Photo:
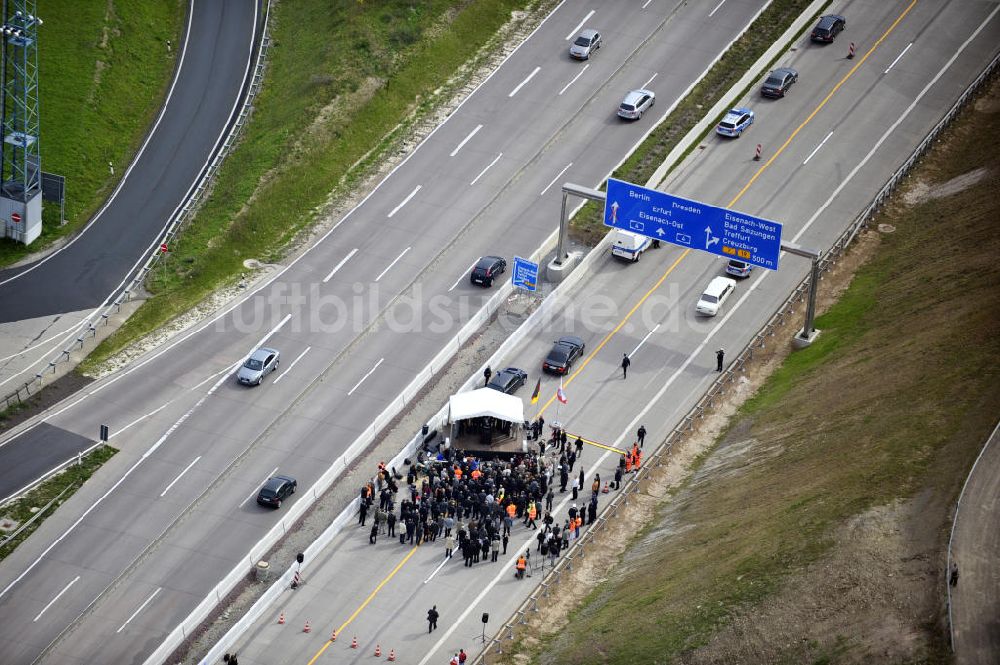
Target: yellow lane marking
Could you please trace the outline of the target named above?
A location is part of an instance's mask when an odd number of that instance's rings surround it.
[[[895,29],[916,4],[918,0],[912,0],[909,4],[875,43],[834,87],[820,103],[792,133],[775,154],[766,161],[729,203],[727,207],[734,206],[763,172],[769,167],[799,133],[825,105],[831,98]],[[571,383],[607,343],[642,305],[662,284],[691,250],[686,248],[675,261],[631,309],[617,326],[603,338],[600,343],[565,381],[567,385]],[[406,556],[339,628],[336,632],[339,635],[371,601],[387,582],[396,574],[415,552],[417,548],[413,548]],[[307,665],[313,665],[329,646],[332,642],[327,641]],[[556,398],[553,394],[535,416],[541,415]],[[618,449],[583,439],[586,443],[618,452],[623,452]]]
[[[841,79],[798,127],[791,134],[774,155],[769,158],[754,174],[746,184],[732,199],[726,207],[733,207],[742,197],[757,179],[777,158],[798,134],[815,116],[834,95],[894,30],[916,4],[918,0],[912,0],[909,4],[873,45]],[[679,257],[625,316],[622,320],[601,342],[566,380],[564,384],[569,385],[605,345],[622,327],[634,313],[662,284],[666,278],[692,250],[686,248]],[[542,414],[556,398],[553,394],[536,414],[536,418]]]
[[[848,71],[819,104],[793,132],[781,146],[756,172],[746,184],[726,206],[731,208],[745,193],[761,174],[765,170],[771,165],[797,135],[813,118],[842,86],[858,69],[881,44],[898,25],[916,4],[917,0],[913,0],[883,34],[854,66]]]
[[[627,452],[617,447],[607,445],[576,435],[567,432],[568,441],[572,442],[579,438],[581,440],[585,443],[602,449],[612,451],[620,454],[624,454]]]
[[[381,582],[377,586],[369,595],[365,600],[336,631],[338,638],[340,637],[343,630],[363,611],[376,595],[395,575],[414,554],[417,550],[417,547],[413,547],[409,552]],[[327,640],[322,647],[312,658],[307,665],[313,665],[317,660],[333,642]]]

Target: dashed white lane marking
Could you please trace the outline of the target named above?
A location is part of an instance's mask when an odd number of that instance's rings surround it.
[[[406,198],[388,213],[387,217],[391,218],[401,209],[422,189],[422,185],[417,185]]]
[[[580,30],[589,19],[595,14],[595,10],[591,10],[580,22],[566,37],[565,40],[567,41],[571,39],[578,34]]]
[[[155,597],[162,589],[162,587],[158,587],[140,606],[122,625],[115,633],[120,633]]]
[[[558,94],[561,95],[574,83],[580,78],[590,65],[588,63],[574,77],[562,88]]]
[[[359,251],[358,248],[354,248],[340,261],[322,281],[323,283],[327,283],[346,263],[349,260]]]
[[[366,373],[354,386],[347,394],[348,396],[352,395],[359,386],[381,365],[384,360],[384,357],[379,359],[373,367],[373,368]]]
[[[807,164],[812,158],[822,147],[829,139],[832,136],[833,132],[832,129],[828,134],[813,150],[802,163],[803,166]]]
[[[81,578],[78,574],[74,579],[67,584],[39,613],[33,620],[33,622],[37,622],[42,616],[64,593]]]
[[[479,124],[466,136],[450,154],[450,158],[456,156],[457,154],[467,142],[477,134],[483,126],[482,124]]]
[[[161,498],[172,488],[174,484],[180,480],[201,458],[201,456],[198,456],[172,481],[169,483],[160,495]]]
[[[534,70],[520,83],[509,93],[508,97],[512,97],[516,95],[518,91],[532,79],[540,70],[540,66],[536,66]]]
[[[407,247],[390,264],[378,275],[374,281],[377,282],[411,249],[411,247]]]
[[[540,196],[543,195],[554,185],[572,165],[573,163],[571,162],[559,172],[547,186],[540,192]]]
[[[285,371],[278,376],[273,383],[276,384],[286,375],[290,372],[303,356],[311,350],[311,346],[307,346],[305,350],[300,353],[290,364]]]
[[[889,72],[898,62],[913,45],[913,42],[910,42],[903,50],[893,61],[889,66],[883,73],[888,74]]]
[[[475,185],[482,176],[502,157],[503,153],[501,153],[488,165],[470,182],[470,186]]]

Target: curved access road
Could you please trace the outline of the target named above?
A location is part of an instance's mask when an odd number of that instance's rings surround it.
[[[188,198],[236,116],[247,89],[258,40],[259,1],[233,0],[190,0],[188,21],[178,65],[165,105],[140,150],[107,203],[69,244],[34,263],[0,272],[0,323],[36,319],[42,331],[53,316],[97,308],[136,268],[172,216]]]

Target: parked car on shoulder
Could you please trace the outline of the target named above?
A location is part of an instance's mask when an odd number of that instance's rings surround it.
[[[798,79],[798,72],[791,68],[779,68],[771,71],[761,88],[761,95],[766,97],[775,98],[779,98],[784,97],[788,90]]]
[[[255,351],[241,366],[237,374],[237,379],[240,384],[256,386],[260,384],[264,376],[276,370],[279,364],[280,352],[274,348],[261,347]]]
[[[470,274],[470,282],[487,288],[492,286],[496,277],[505,272],[507,263],[504,258],[496,256],[485,256],[480,258]]]
[[[264,506],[280,508],[282,501],[296,492],[297,481],[287,476],[275,476],[268,479],[264,484],[260,490],[257,497],[257,503]]]
[[[649,90],[642,89],[638,89],[629,92],[622,101],[616,114],[623,119],[636,120],[641,118],[643,112],[652,107],[655,103],[655,93]]]
[[[494,375],[489,382],[486,387],[508,394],[512,394],[525,384],[528,377],[527,372],[518,368],[512,367],[508,367]]]
[[[543,370],[559,374],[566,374],[570,369],[574,361],[582,355],[585,345],[581,338],[574,336],[565,336],[560,338],[554,343],[552,348],[543,363]]]
[[[600,48],[602,40],[599,32],[592,29],[585,29],[579,33],[570,48],[569,52],[571,57],[580,60],[588,60],[595,51]]]
[[[717,315],[722,306],[735,289],[736,285],[736,281],[730,278],[717,276],[712,279],[697,303],[696,308],[697,313],[708,316],[713,316]]]
[[[735,107],[729,111],[716,128],[716,132],[723,136],[738,138],[747,129],[754,123],[755,115],[751,109],[743,107]]]
[[[821,18],[811,33],[810,37],[813,42],[828,43],[832,43],[836,38],[838,34],[846,28],[846,20],[843,16],[837,15],[826,15]]]

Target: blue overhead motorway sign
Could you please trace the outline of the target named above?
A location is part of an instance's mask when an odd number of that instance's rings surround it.
[[[520,257],[515,256],[512,271],[512,282],[514,287],[518,287],[533,292],[537,290],[539,268],[539,264],[527,260]]]
[[[609,179],[605,204],[604,223],[608,226],[629,231],[684,247],[701,250],[724,257],[738,259],[768,269],[777,270],[780,250],[782,227],[780,223],[692,200],[671,195],[615,179]]]

